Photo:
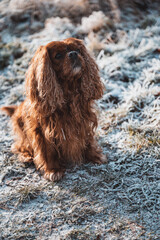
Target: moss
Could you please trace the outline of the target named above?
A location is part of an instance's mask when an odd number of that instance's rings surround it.
[[[130,126],[128,128],[129,138],[127,138],[126,142],[129,146],[131,148],[135,148],[137,151],[138,153],[141,149],[145,148],[157,146],[158,147],[160,143],[160,136],[158,131],[150,131],[146,129],[144,130]]]
[[[18,196],[16,197],[18,201],[17,200],[17,205],[29,202],[34,199],[37,198],[40,193],[41,189],[41,187],[39,186],[29,185],[29,186],[27,185],[18,189],[16,195]]]

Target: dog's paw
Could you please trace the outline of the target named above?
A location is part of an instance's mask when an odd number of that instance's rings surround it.
[[[101,157],[97,157],[93,159],[93,163],[96,164],[100,164],[98,165],[103,164],[107,163],[107,156],[103,155]]]
[[[63,177],[64,173],[64,171],[56,171],[52,170],[54,171],[46,172],[45,171],[44,178],[53,182],[58,181]]]

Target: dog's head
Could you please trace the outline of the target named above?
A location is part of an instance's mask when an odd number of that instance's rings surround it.
[[[63,41],[57,41],[49,43],[46,47],[49,53],[50,59],[52,63],[52,65],[58,79],[66,80],[67,81],[71,81],[76,78],[80,77],[85,69],[85,63],[84,50],[86,53],[86,50],[81,40],[76,39],[72,38],[70,38]]]
[[[67,93],[65,92],[68,86],[70,85],[70,93],[73,92],[73,94],[80,92],[85,100],[91,100],[98,99],[102,96],[103,88],[100,79],[97,65],[94,60],[89,54],[84,45],[82,41],[74,38],[70,38],[63,41],[54,41],[49,43],[45,46],[41,46],[37,51],[31,62],[27,75],[26,82],[26,87],[27,95],[32,103],[33,104],[35,103],[37,108],[39,106],[42,112],[49,113],[53,113],[56,108],[61,108],[65,102],[64,95],[64,91],[66,98]]]

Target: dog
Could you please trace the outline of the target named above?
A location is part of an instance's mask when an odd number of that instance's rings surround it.
[[[97,118],[94,107],[95,101],[101,98],[103,94],[103,85],[100,79],[98,67],[95,61],[90,55],[84,45],[82,40],[73,38],[69,38],[62,41],[53,41],[44,46],[39,47],[31,61],[26,77],[26,99],[18,106],[7,106],[2,108],[11,118],[13,128],[16,138],[12,148],[13,153],[18,153],[20,161],[29,162],[33,161],[37,169],[41,171],[46,179],[53,181],[59,181],[64,174],[67,164],[79,164],[89,162],[100,164],[104,162],[104,157],[101,149],[94,138],[95,130],[97,126]]]

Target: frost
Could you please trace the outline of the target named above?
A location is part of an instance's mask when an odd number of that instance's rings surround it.
[[[0,4],[0,28],[1,32],[0,55],[0,105],[19,104],[25,98],[24,87],[25,74],[30,61],[36,50],[40,45],[44,45],[51,41],[60,40],[70,37],[82,38],[89,51],[94,55],[100,71],[100,75],[105,87],[103,98],[97,102],[99,125],[96,132],[96,136],[109,163],[101,165],[85,164],[67,169],[64,179],[57,183],[52,183],[45,180],[32,164],[26,165],[18,161],[17,156],[11,153],[11,145],[13,141],[10,124],[8,117],[1,115],[0,124],[0,147],[1,151],[0,162],[0,220],[1,234],[0,239],[66,239],[159,239],[160,234],[159,217],[160,202],[159,198],[160,178],[160,48],[160,29],[159,2],[150,0],[140,1],[132,1],[128,0],[122,1],[110,0],[106,1],[90,0],[48,0],[42,1],[2,0]]]

